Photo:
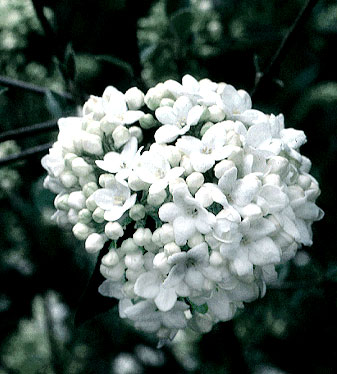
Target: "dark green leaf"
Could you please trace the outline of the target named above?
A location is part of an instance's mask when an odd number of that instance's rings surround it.
[[[62,109],[58,101],[58,96],[50,90],[46,92],[45,98],[46,106],[51,115],[56,118],[60,118],[62,115]]]
[[[192,32],[191,28],[193,21],[193,15],[192,11],[188,8],[184,8],[186,9],[181,9],[177,11],[171,16],[170,23],[170,27],[175,36],[179,39],[185,41],[188,39]]]
[[[188,0],[166,0],[166,12],[169,16],[179,10],[187,7],[190,5],[190,1]]]
[[[4,94],[7,90],[8,92],[8,88],[6,87],[0,87],[0,95]]]
[[[70,80],[74,81],[76,74],[76,67],[75,56],[74,52],[70,43],[69,43],[66,48],[65,52],[64,61],[64,65],[66,72],[67,76]]]
[[[128,63],[114,56],[108,55],[99,55],[94,57],[99,61],[108,63],[116,66],[128,73],[131,76],[135,75],[134,74],[132,66]]]

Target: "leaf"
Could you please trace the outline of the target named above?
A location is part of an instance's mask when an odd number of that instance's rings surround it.
[[[108,311],[118,303],[117,299],[105,297],[98,293],[98,288],[105,279],[100,272],[100,266],[102,257],[108,252],[111,243],[107,242],[104,246],[99,255],[96,263],[95,268],[85,291],[80,300],[78,308],[75,314],[74,323],[76,327],[78,327],[87,321],[99,314]]]
[[[132,66],[128,63],[114,56],[108,55],[97,55],[99,56],[95,56],[95,57],[98,61],[105,62],[109,63],[118,67],[126,72],[131,76],[134,76],[134,74]]]
[[[166,11],[167,15],[171,15],[177,11],[183,8],[186,8],[190,5],[190,1],[188,0],[166,0]]]
[[[63,111],[62,113],[62,109],[58,101],[58,96],[54,93],[52,91],[48,90],[45,95],[45,98],[46,106],[48,110],[53,117],[58,118],[62,117]]]
[[[72,48],[72,46],[70,42],[65,49],[64,61],[64,65],[68,78],[73,81],[75,80],[76,73],[76,69],[75,54]]]
[[[170,27],[172,31],[178,39],[185,41],[187,41],[192,32],[191,28],[193,21],[193,15],[192,11],[188,8],[184,8],[177,11],[171,16],[170,23]]]
[[[188,299],[188,303],[190,304],[191,308],[191,310],[192,314],[196,312],[202,314],[206,314],[208,310],[208,307],[207,303],[205,303],[201,305],[197,305],[193,303]]]

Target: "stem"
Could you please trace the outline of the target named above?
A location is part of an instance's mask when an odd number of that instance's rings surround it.
[[[0,160],[0,167],[5,166],[13,162],[33,157],[34,156],[39,155],[45,153],[52,147],[53,143],[47,143],[45,144],[29,148],[17,154],[10,155],[1,159]]]
[[[15,79],[2,76],[0,76],[0,85],[7,86],[5,87],[17,88],[33,92],[39,94],[45,95],[47,92],[51,91],[50,89],[26,82]],[[54,93],[59,96],[71,101],[75,101],[72,95],[71,94],[67,92],[63,93],[52,91]]]
[[[21,138],[26,136],[54,130],[58,129],[57,123],[58,119],[54,119],[48,121],[24,127],[6,131],[2,133],[0,133],[0,142],[2,142],[8,140],[13,140]]]
[[[275,74],[279,69],[282,61],[288,51],[296,39],[297,33],[309,18],[312,10],[315,6],[319,0],[308,0],[301,10],[293,24],[288,31],[275,54],[272,58],[269,64],[263,73],[256,76],[256,81],[255,86],[251,92],[251,97],[256,96],[256,93],[262,89],[268,81],[272,79]]]

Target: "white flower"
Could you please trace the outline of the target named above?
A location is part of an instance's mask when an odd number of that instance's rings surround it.
[[[210,232],[215,222],[215,218],[213,214],[207,211],[190,193],[186,184],[178,184],[173,191],[173,202],[164,204],[159,210],[159,218],[163,221],[172,223],[176,242],[179,245],[185,245],[188,239],[194,235],[197,231],[203,234]]]
[[[123,214],[135,204],[136,198],[136,194],[131,195],[130,189],[124,181],[123,183],[116,180],[113,185],[108,188],[99,189],[94,192],[92,196],[97,205],[105,211],[104,215],[104,219],[108,221],[115,221],[119,219]]]
[[[157,130],[155,134],[155,138],[156,142],[161,143],[169,143],[175,140],[179,135],[183,135],[189,130],[191,126],[195,126],[199,121],[203,112],[203,108],[198,105],[194,106],[188,98],[184,96],[180,96],[176,101],[173,106],[174,107],[164,106],[156,109],[155,114],[157,118],[163,125]]]
[[[189,156],[192,165],[195,170],[201,172],[205,172],[211,168],[212,168],[216,161],[221,160],[227,157],[231,154],[233,149],[231,145],[225,145],[226,141],[226,122],[221,122],[209,128],[200,140],[192,136],[184,136],[177,141],[176,145],[179,150]]]
[[[105,155],[103,160],[95,160],[97,166],[106,171],[112,173],[116,173],[116,179],[120,180],[124,180],[129,177],[130,173],[132,170],[141,150],[138,151],[137,139],[135,137],[131,137],[129,141],[125,145],[121,153],[113,152],[109,152]]]
[[[160,153],[153,151],[145,151],[140,157],[135,168],[135,171],[138,177],[144,182],[151,184],[149,191],[150,194],[157,194],[164,190],[168,185],[170,180],[174,180],[184,173],[184,169],[180,167],[171,168],[169,163],[165,157]]]
[[[252,104],[251,99],[247,92],[243,90],[237,90],[232,86],[228,84],[221,87],[220,93],[219,91],[220,96],[217,102],[218,106],[223,109],[226,115],[226,118],[231,119],[235,119],[235,115],[242,113],[251,108]]]
[[[103,107],[109,121],[110,122],[116,125],[120,125],[131,124],[139,120],[144,114],[142,111],[136,110],[128,110],[124,94],[119,91],[113,86],[108,86],[105,90],[103,94]]]

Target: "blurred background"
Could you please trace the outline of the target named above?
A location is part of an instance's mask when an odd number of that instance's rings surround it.
[[[191,332],[179,333],[173,344],[159,350],[153,337],[136,332],[119,319],[116,308],[98,314],[107,307],[99,300],[87,299],[83,307],[86,321],[75,328],[74,316],[95,266],[96,257],[87,254],[71,232],[62,231],[49,220],[53,210],[53,195],[42,187],[45,172],[39,163],[44,150],[16,162],[1,164],[0,173],[0,374],[96,374],[179,373],[328,374],[337,372],[337,291],[336,223],[337,197],[336,159],[337,153],[337,39],[337,1],[320,0],[296,34],[273,78],[254,95],[253,107],[271,113],[285,113],[286,126],[304,130],[309,140],[300,151],[312,160],[312,174],[319,180],[322,192],[317,204],[327,213],[323,220],[313,225],[314,246],[301,249],[293,260],[279,268],[280,282],[262,299],[248,305],[233,321],[219,324],[208,334],[201,336]],[[158,82],[171,78],[179,80],[187,72],[199,79],[207,77],[217,82],[223,81],[251,92],[258,74],[266,68],[306,1],[237,0],[0,0],[0,159],[56,140],[55,122],[57,118],[77,113],[79,107],[90,94],[101,95],[106,85],[113,85],[123,91],[135,85],[145,90]],[[10,138],[10,131],[46,121],[52,124],[42,131]]]

